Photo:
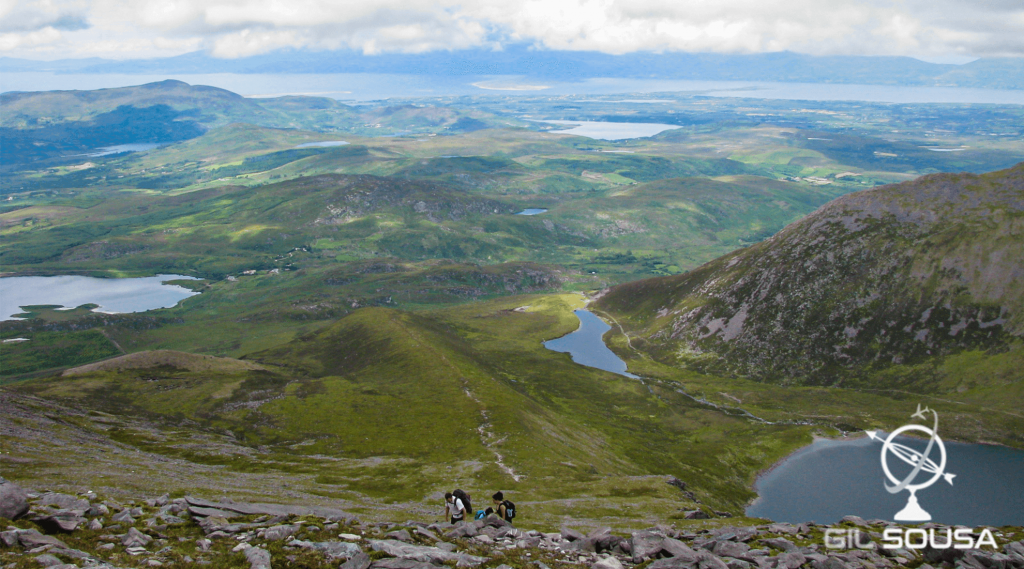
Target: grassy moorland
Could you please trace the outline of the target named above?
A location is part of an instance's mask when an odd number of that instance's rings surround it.
[[[131,315],[25,306],[25,320],[3,322],[0,347],[6,427],[18,443],[5,459],[5,476],[55,484],[223,492],[242,476],[248,493],[262,498],[315,495],[384,517],[428,516],[439,488],[504,489],[518,493],[543,528],[569,517],[613,524],[674,519],[694,508],[740,515],[756,474],[816,436],[898,424],[921,398],[950,418],[948,437],[1020,446],[1020,346],[1007,336],[1001,344],[944,345],[942,354],[922,354],[837,381],[808,381],[795,341],[769,347],[790,353],[759,366],[752,352],[717,360],[706,351],[679,352],[658,313],[678,283],[705,292],[732,281],[700,279],[775,247],[772,236],[840,196],[933,171],[994,169],[1024,156],[1019,140],[1007,135],[1020,109],[767,102],[679,95],[668,105],[488,98],[351,108],[332,101],[304,98],[249,100],[219,91],[188,104],[187,88],[174,83],[163,102],[148,91],[105,93],[99,106],[87,106],[79,95],[5,99],[4,135],[29,153],[14,160],[5,155],[0,214],[0,265],[5,275],[84,274],[111,277],[183,273],[200,293],[172,308]],[[617,326],[606,339],[643,381],[578,366],[541,343],[574,330],[582,295],[621,284],[592,306]],[[646,139],[605,141],[548,132],[554,128],[525,118],[667,122],[680,127]],[[182,140],[144,153],[74,157],[83,148],[129,141],[100,131],[163,133],[170,121],[183,123]],[[927,261],[958,250],[954,228],[923,241],[891,227],[891,242]],[[942,299],[959,308],[966,297],[938,271]],[[816,273],[798,260],[786,265],[790,283]],[[813,292],[841,302],[842,286]],[[689,297],[687,309],[724,306]],[[688,494],[664,483],[672,475],[687,483]],[[994,244],[1012,261],[1011,237]],[[995,223],[1015,236],[1014,216]],[[68,368],[96,361],[110,362],[62,375]],[[524,208],[546,208],[540,216],[515,215]],[[962,125],[969,110],[979,116],[971,129]],[[344,139],[346,146],[307,146]]]

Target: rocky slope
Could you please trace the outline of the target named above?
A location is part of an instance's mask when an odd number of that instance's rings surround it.
[[[999,551],[984,549],[882,549],[879,545],[886,522],[845,517],[842,526],[863,532],[861,544],[872,541],[866,549],[825,549],[822,536],[826,526],[775,524],[741,527],[657,526],[621,535],[606,527],[584,533],[565,527],[559,532],[544,532],[516,527],[494,516],[453,526],[445,522],[368,523],[338,509],[275,504],[160,497],[123,503],[88,492],[77,495],[49,492],[27,493],[14,484],[0,479],[0,515],[16,519],[0,533],[0,562],[7,569],[34,567],[115,569],[129,567],[232,567],[256,569],[279,567],[362,569],[433,569],[441,567],[560,569],[571,567],[669,569],[843,569],[857,567],[887,569],[895,567],[1024,568],[1024,544],[1019,527],[997,530]]]
[[[630,334],[632,346],[672,365],[767,380],[832,384],[854,375],[970,349],[999,351],[1015,344],[1024,329],[1024,170],[1024,165],[984,175],[939,174],[841,197],[765,241],[716,260],[687,274],[630,283],[609,290],[594,306],[614,316]]]

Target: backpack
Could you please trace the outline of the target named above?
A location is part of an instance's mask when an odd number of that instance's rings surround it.
[[[486,511],[484,510],[480,510],[476,512],[474,519],[477,520],[484,519],[487,515]]]
[[[512,501],[508,500],[504,500],[501,504],[505,506],[505,520],[510,521],[515,518],[516,514],[516,506]]]
[[[455,489],[452,493],[454,497],[462,501],[465,511],[469,514],[473,512],[471,502],[470,495],[460,489]]]

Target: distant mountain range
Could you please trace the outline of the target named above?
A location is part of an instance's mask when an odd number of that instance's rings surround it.
[[[814,56],[788,52],[742,55],[695,53],[636,53],[617,55],[583,51],[542,51],[519,45],[498,52],[480,49],[430,53],[368,55],[354,51],[325,51],[281,50],[267,54],[235,59],[218,59],[200,51],[167,58],[116,61],[97,58],[38,61],[0,57],[0,72],[113,73],[141,74],[272,73],[378,73],[455,76],[513,75],[565,80],[598,77],[661,79],[757,81],[1024,89],[1024,58],[1003,58],[983,59],[962,65],[928,63],[910,57]]]

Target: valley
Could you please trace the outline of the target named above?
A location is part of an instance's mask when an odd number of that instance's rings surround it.
[[[755,100],[674,93],[644,95],[427,97],[352,105],[321,97],[246,98],[220,89],[168,82],[97,92],[3,93],[0,268],[5,276],[81,275],[108,278],[186,275],[172,283],[196,293],[171,308],[113,314],[35,305],[0,327],[1,466],[9,479],[59,490],[217,496],[237,491],[248,500],[328,502],[369,520],[429,519],[443,488],[502,489],[516,498],[534,528],[556,529],[567,520],[586,527],[688,523],[696,510],[718,523],[744,523],[756,476],[817,437],[847,437],[904,424],[917,402],[942,413],[948,440],[1024,448],[1021,238],[1024,109],[1018,106]],[[583,366],[543,345],[576,330],[583,307],[612,326],[603,338],[635,378]],[[585,121],[673,125],[650,137],[604,140],[554,132]],[[99,147],[160,142],[144,151],[83,157]]]

